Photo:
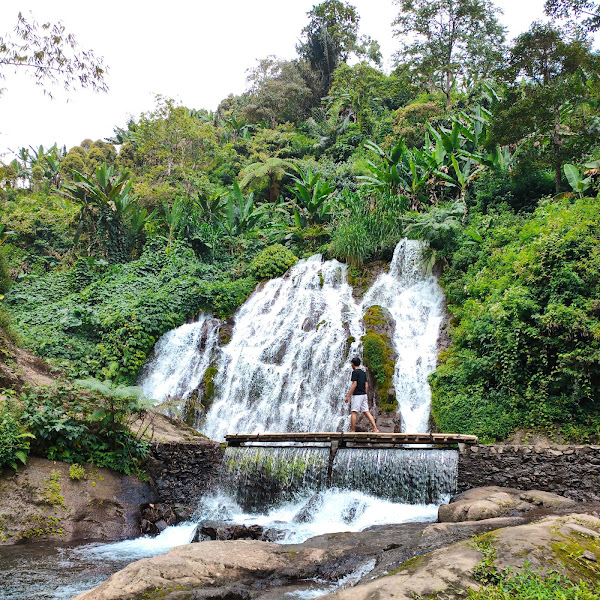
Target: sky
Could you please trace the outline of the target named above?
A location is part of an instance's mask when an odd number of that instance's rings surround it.
[[[110,91],[105,94],[75,89],[66,96],[59,87],[52,88],[53,100],[21,70],[18,74],[9,73],[4,81],[0,80],[0,160],[10,161],[20,147],[59,144],[69,148],[88,138],[101,139],[112,135],[115,126],[124,127],[129,116],[136,117],[154,108],[157,93],[192,108],[214,110],[229,93],[239,94],[246,89],[246,70],[256,64],[256,60],[272,54],[284,59],[293,59],[301,30],[307,22],[306,14],[318,0],[195,0],[170,0],[166,2],[131,0],[108,0],[93,4],[79,0],[27,0],[19,6],[10,0],[0,3],[0,36],[14,28],[19,10],[41,22],[61,20],[68,31],[74,34],[82,49],[92,49],[96,56],[102,56],[109,69],[106,79]],[[360,32],[379,40],[384,58],[384,65],[389,71],[398,43],[393,36],[391,24],[399,9],[392,0],[350,0],[361,16]],[[543,0],[497,0],[496,5],[503,10],[502,23],[507,26],[510,40],[524,31],[543,14]]]

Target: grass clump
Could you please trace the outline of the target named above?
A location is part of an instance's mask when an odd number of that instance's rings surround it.
[[[600,596],[600,581],[592,583],[583,581],[573,582],[563,575],[554,571],[544,574],[538,573],[527,567],[516,573],[505,573],[500,576],[497,582],[484,584],[479,590],[469,590],[467,596],[468,600],[598,600]]]

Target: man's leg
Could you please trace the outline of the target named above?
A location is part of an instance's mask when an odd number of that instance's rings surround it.
[[[373,417],[369,411],[367,410],[368,411],[364,411],[364,414],[367,418],[371,424],[374,432],[378,432],[378,429],[375,421]],[[354,429],[351,430],[354,431]]]
[[[357,416],[357,412],[353,411],[351,413],[351,427],[350,431],[353,432],[355,432]]]

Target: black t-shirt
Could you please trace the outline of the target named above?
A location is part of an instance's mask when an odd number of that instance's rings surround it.
[[[367,393],[366,390],[367,374],[362,369],[358,368],[353,370],[351,378],[351,381],[356,381],[357,383],[356,387],[352,395],[364,395]]]

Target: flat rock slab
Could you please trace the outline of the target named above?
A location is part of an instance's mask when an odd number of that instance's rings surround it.
[[[486,535],[486,539],[496,550],[495,566],[500,569],[511,568],[521,569],[527,562],[533,569],[545,572],[554,568],[576,582],[583,578],[592,581],[598,577],[597,562],[600,558],[600,544],[595,536],[600,530],[600,520],[589,515],[575,514],[564,517],[547,517],[536,523],[499,529]],[[393,574],[321,597],[330,600],[413,600],[417,598],[442,598],[446,600],[464,598],[465,593],[459,590],[478,589],[479,585],[472,575],[473,570],[485,557],[473,541],[462,541],[440,550],[407,561]]]
[[[521,568],[526,562],[536,569],[556,569],[575,579],[596,577],[600,555],[600,519],[583,513],[546,517],[536,523],[522,524],[528,517],[509,517],[457,523],[412,523],[375,527],[359,533],[338,533],[319,536],[297,545],[281,545],[258,541],[211,541],[180,546],[165,554],[133,563],[92,591],[77,596],[76,600],[155,600],[162,599],[177,600],[224,599],[273,600],[290,591],[306,589],[308,580],[320,580],[324,589],[334,587],[338,581],[357,582],[346,576],[369,564],[358,585],[339,590],[324,597],[342,600],[412,600],[417,597],[427,598],[442,591],[444,599],[458,598],[454,591],[479,587],[471,573],[484,557],[483,549],[474,542],[479,535],[496,549],[496,566],[503,569],[508,567]]]
[[[536,508],[560,508],[576,506],[577,502],[571,499],[547,492],[541,491],[524,491],[515,489],[490,486],[472,489],[457,496],[448,504],[440,506],[438,513],[438,521],[445,522],[476,521],[527,512]]]
[[[172,549],[168,553],[132,563],[92,591],[77,596],[74,600],[131,600],[145,598],[185,597],[218,598],[226,585],[231,591],[237,585],[246,587],[251,581],[285,578],[285,573],[293,568],[296,573],[309,576],[314,573],[315,566],[332,557],[329,551],[314,548],[291,551],[274,543],[240,540],[205,542],[185,545]],[[212,590],[212,594],[194,594],[198,590]]]

